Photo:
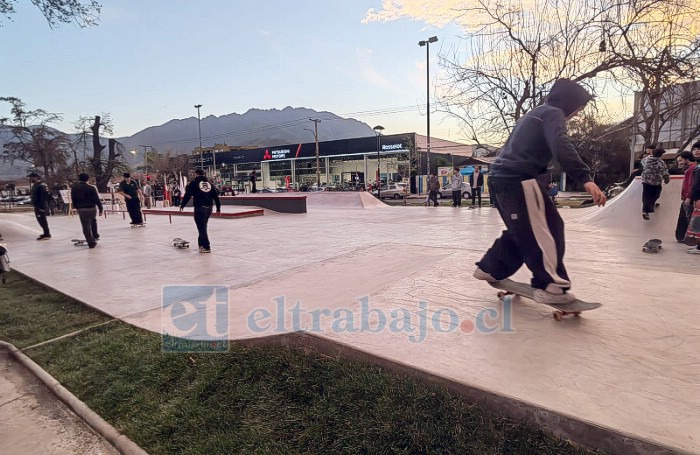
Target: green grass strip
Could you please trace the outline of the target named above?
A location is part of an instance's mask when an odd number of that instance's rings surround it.
[[[159,335],[118,322],[93,328],[78,335],[32,349],[28,354],[89,406],[151,454],[446,454],[596,454],[549,436],[540,430],[470,404],[440,388],[426,386],[411,378],[396,375],[369,364],[306,353],[302,350],[273,347],[244,347],[233,343],[229,353],[204,354],[162,353]],[[41,341],[23,333],[23,329],[33,331],[49,321],[63,321],[41,332],[54,337],[59,326],[71,332],[80,323],[86,323],[83,312],[66,298],[42,289],[41,293],[51,304],[36,296],[29,303],[7,306],[15,311],[11,319],[4,319],[9,310],[1,303],[0,339],[13,332],[15,339]],[[15,301],[22,299],[36,286],[14,275],[3,292]],[[30,311],[44,316],[32,325],[26,324],[21,314]],[[19,321],[21,327],[13,328],[13,321]],[[27,307],[42,306],[40,312]]]

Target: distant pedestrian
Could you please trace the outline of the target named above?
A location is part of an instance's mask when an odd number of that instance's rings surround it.
[[[198,244],[200,253],[211,253],[211,248],[207,230],[208,221],[212,213],[213,205],[216,204],[216,213],[221,214],[221,205],[217,190],[207,179],[202,169],[195,170],[196,178],[187,185],[182,203],[179,209],[182,211],[190,199],[193,198],[194,214],[194,220],[198,230]]]
[[[32,172],[28,176],[32,185],[31,192],[31,202],[34,208],[36,218],[43,232],[36,240],[46,240],[51,239],[47,218],[49,211],[49,195],[48,186],[43,181],[40,175],[36,172]]]
[[[453,173],[450,179],[452,191],[453,207],[461,207],[462,191],[462,186],[464,179],[459,170],[459,168],[454,168]]]
[[[664,149],[655,149],[652,155],[645,157],[642,161],[642,183],[643,187],[642,200],[642,216],[645,221],[650,219],[649,214],[654,212],[656,203],[660,196],[662,191],[662,182],[669,184],[670,178],[667,167],[661,158],[665,153]]]
[[[181,191],[179,185],[175,184],[173,188],[172,196],[173,200],[173,206],[178,207],[180,204],[181,195]]]
[[[89,177],[86,173],[79,174],[79,181],[71,190],[71,200],[78,213],[84,236],[89,248],[95,248],[100,237],[97,228],[97,217],[98,209],[100,217],[103,213],[103,209],[97,189],[88,183]]]
[[[144,200],[144,204],[146,208],[150,209],[152,205],[151,200],[153,190],[148,181],[146,180],[141,190],[143,195]]]
[[[251,184],[251,192],[253,193],[257,193],[256,182],[257,184],[257,176],[256,171],[254,168],[249,175],[249,177]]]
[[[137,181],[131,179],[130,173],[123,173],[124,180],[118,184],[117,192],[123,195],[125,199],[128,212],[131,220],[130,225],[143,225],[143,216],[141,210],[140,196],[142,192]]]
[[[471,190],[471,208],[475,208],[475,204],[478,197],[478,207],[481,208],[481,189],[484,184],[484,178],[481,172],[480,166],[474,166],[474,174],[470,175],[469,179]]]
[[[439,205],[437,198],[438,192],[440,189],[440,184],[437,176],[433,173],[431,173],[427,183],[428,183],[429,197],[429,201],[432,201],[435,207]]]

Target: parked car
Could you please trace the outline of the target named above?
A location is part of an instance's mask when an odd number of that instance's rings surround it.
[[[452,198],[452,189],[450,184],[447,184],[439,190],[438,195],[439,198],[450,199]],[[471,199],[471,189],[467,182],[463,182],[461,186],[461,190],[462,198],[467,199]]]
[[[408,186],[404,183],[391,183],[388,185],[382,185],[380,193],[381,198],[386,198],[401,199],[408,195]],[[371,192],[376,197],[378,194],[377,190]]]

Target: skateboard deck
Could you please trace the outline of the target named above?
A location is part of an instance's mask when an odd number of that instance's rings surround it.
[[[534,288],[527,284],[518,282],[508,279],[488,283],[489,285],[500,290],[497,295],[500,300],[504,300],[508,295],[517,296],[522,296],[534,301]],[[553,316],[557,321],[568,315],[579,316],[581,312],[593,310],[603,306],[599,303],[590,303],[577,299],[572,302],[559,304],[544,304],[555,309]]]
[[[662,248],[662,240],[658,239],[649,239],[642,247],[642,251],[648,253],[658,253]]]
[[[173,241],[173,246],[179,248],[177,249],[189,248],[189,244],[190,242],[180,238],[174,238]]]
[[[145,223],[140,223],[142,224],[132,224],[131,227],[134,228],[142,228],[146,226]]]
[[[74,246],[81,246],[85,245],[86,246],[88,245],[87,240],[83,239],[72,239],[71,241],[73,242]]]

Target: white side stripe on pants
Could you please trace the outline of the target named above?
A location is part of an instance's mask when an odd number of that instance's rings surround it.
[[[564,288],[570,287],[571,283],[558,275],[557,271],[558,263],[558,256],[555,242],[548,225],[546,216],[545,205],[541,189],[535,179],[530,179],[522,182],[526,205],[531,227],[538,245],[542,253],[544,270],[552,277],[554,285]]]

